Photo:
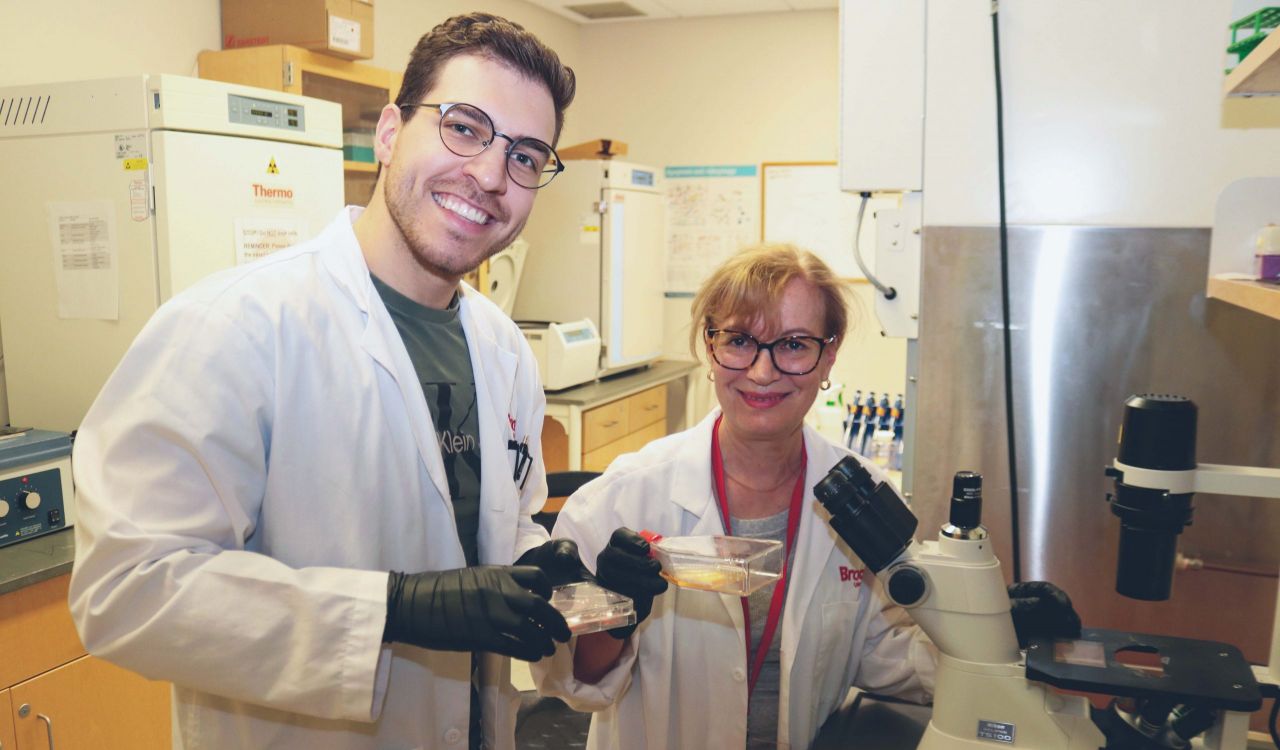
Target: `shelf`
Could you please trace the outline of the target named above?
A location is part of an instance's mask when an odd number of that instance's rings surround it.
[[[1280,321],[1280,285],[1253,281],[1210,277],[1208,281],[1207,296],[1275,319]]]
[[[343,162],[344,170],[348,172],[376,173],[378,168],[378,164],[374,162],[352,161],[348,160]]]
[[[1280,95],[1280,29],[1275,29],[1226,77],[1224,85],[1224,95],[1231,97],[1263,95]]]

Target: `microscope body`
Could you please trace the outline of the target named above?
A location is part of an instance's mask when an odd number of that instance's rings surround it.
[[[1092,721],[1089,702],[1084,697],[1062,695],[1026,678],[1025,663],[1019,650],[1005,580],[985,530],[980,524],[980,476],[964,472],[957,476],[950,523],[943,527],[936,541],[915,541],[916,520],[891,488],[874,482],[855,458],[844,458],[815,489],[815,494],[832,515],[830,524],[878,577],[888,598],[904,608],[939,650],[932,717],[918,746],[919,750],[949,750],[1005,746],[1041,750],[1098,750],[1106,740]]]
[[[905,608],[940,650],[931,720],[918,747],[922,750],[946,750],[958,748],[991,748],[993,744],[1041,750],[1098,750],[1106,740],[1092,721],[1089,702],[1084,697],[1063,695],[1027,679],[1010,612],[1010,602],[1000,565],[987,538],[952,538],[944,530],[936,541],[912,542],[901,559],[881,572],[886,592],[911,593],[914,586],[903,583],[920,575],[927,581],[922,597],[901,601],[892,593],[888,597]]]

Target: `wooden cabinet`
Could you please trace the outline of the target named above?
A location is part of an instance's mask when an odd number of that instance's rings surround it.
[[[667,386],[663,384],[640,392],[628,397],[593,408],[583,413],[582,470],[603,472],[612,460],[621,454],[636,451],[652,440],[667,434],[666,423]]]
[[[169,690],[168,684],[148,681],[133,673],[91,656],[84,656],[15,686],[10,690],[17,749],[24,750],[35,748],[94,748],[98,750],[160,750],[171,747],[172,739],[168,712]]]
[[[0,749],[41,750],[52,748],[93,748],[97,750],[162,750],[171,747],[169,684],[151,681],[86,654],[76,634],[66,602],[69,576],[65,575],[0,595],[0,688]]]
[[[402,75],[377,67],[347,60],[289,45],[269,45],[199,53],[198,60],[200,77],[313,97],[336,102],[342,105],[343,132],[362,133],[371,137],[384,106],[393,101],[399,91]],[[352,205],[366,205],[372,192],[377,174],[377,165],[370,161],[344,161],[346,203]]]
[[[10,690],[0,690],[0,750],[13,750],[16,746],[11,709]]]

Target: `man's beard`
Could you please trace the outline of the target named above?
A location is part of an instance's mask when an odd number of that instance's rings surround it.
[[[416,263],[425,270],[437,276],[447,278],[459,278],[475,270],[481,263],[509,246],[523,228],[525,221],[513,226],[476,257],[452,255],[442,251],[431,243],[422,229],[414,220],[420,210],[419,201],[412,195],[412,180],[399,178],[393,170],[388,176],[384,188],[384,199],[391,217],[401,234]],[[491,207],[491,201],[475,198],[473,190],[457,189],[454,182],[448,191],[470,199],[473,204],[490,214],[490,221],[499,221],[501,208]],[[427,190],[426,199],[434,204],[431,190]],[[435,203],[435,209],[448,211],[442,207]],[[444,231],[452,235],[452,231],[445,226]]]

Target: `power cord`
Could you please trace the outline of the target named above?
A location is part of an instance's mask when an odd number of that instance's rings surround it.
[[[1014,409],[1010,312],[1008,256],[1008,232],[1006,212],[1002,92],[999,35],[998,30],[998,2],[993,0],[991,15],[992,22],[996,105],[998,184],[999,194],[999,223],[1002,319],[1003,325],[1003,354],[1007,445],[1010,491],[1010,514],[1012,553],[1012,582],[1021,582],[1020,531]]]
[[[860,192],[861,200],[858,212],[853,242],[853,253],[855,261],[866,279],[889,300],[896,298],[897,293],[895,288],[887,286],[877,279],[867,267],[862,259],[860,249],[860,238],[865,209],[871,194],[867,191]]]

